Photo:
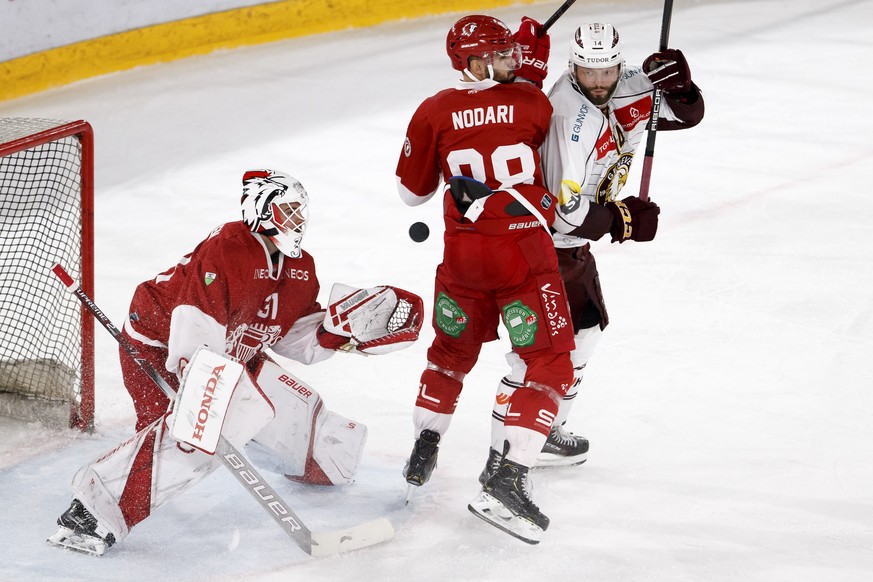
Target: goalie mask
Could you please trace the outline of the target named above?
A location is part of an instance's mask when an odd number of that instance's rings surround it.
[[[280,171],[265,169],[246,171],[243,177],[243,190],[241,202],[243,220],[253,232],[268,237],[285,256],[298,259],[302,253],[300,246],[308,218],[308,195],[301,183],[294,178]]]

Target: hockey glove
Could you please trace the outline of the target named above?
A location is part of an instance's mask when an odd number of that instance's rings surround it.
[[[643,200],[637,197],[628,197],[620,201],[612,201],[605,204],[606,208],[610,210],[613,216],[612,225],[610,231],[612,241],[621,243],[628,239],[640,242],[652,241],[656,235],[660,210],[657,204],[649,200]]]
[[[324,321],[318,332],[318,340],[321,346],[329,349],[365,354],[382,354],[406,348],[417,340],[423,321],[423,303],[421,298],[415,294],[397,287],[381,286],[365,289],[360,289],[337,283],[332,288]]]
[[[653,54],[646,58],[643,64],[643,69],[655,87],[666,93],[687,93],[691,87],[691,75],[689,67],[685,58],[681,51],[677,49],[668,49]]]
[[[542,89],[544,80],[547,75],[548,69],[547,65],[550,51],[550,37],[540,23],[528,17],[523,17],[519,29],[513,37],[514,41],[520,45],[522,53],[522,65],[516,72],[516,76],[523,78],[535,84],[538,88]]]

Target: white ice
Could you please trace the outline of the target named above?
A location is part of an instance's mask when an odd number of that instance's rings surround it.
[[[398,531],[389,543],[333,558],[313,559],[300,552],[222,470],[138,526],[100,560],[51,548],[44,543],[70,499],[69,482],[77,468],[131,435],[133,410],[121,381],[116,348],[109,334],[97,328],[97,429],[89,436],[5,422],[0,453],[0,580],[387,580],[790,581],[865,581],[873,579],[873,200],[867,191],[873,159],[870,110],[873,4],[870,0],[677,1],[669,45],[683,49],[706,96],[707,117],[695,130],[658,136],[651,195],[663,208],[658,238],[650,244],[594,244],[612,322],[591,364],[569,427],[591,438],[591,454],[585,466],[535,473],[535,499],[553,523],[539,546],[527,546],[476,519],[467,511],[488,447],[491,399],[504,371],[505,340],[487,346],[463,393],[434,477],[406,507],[400,470],[412,446],[412,406],[432,331],[406,352],[366,359],[344,354],[296,373],[320,390],[331,409],[369,425],[369,441],[357,483],[337,490],[297,486],[270,472],[271,481],[314,529],[333,529],[385,515]],[[220,222],[237,219],[240,174],[248,168],[276,166],[298,176],[312,195],[313,218],[304,244],[317,259],[323,300],[334,280],[362,286],[390,282],[430,298],[432,275],[442,253],[439,234],[418,245],[407,238],[407,226],[420,219],[440,231],[440,203],[407,209],[395,193],[394,170],[409,117],[423,99],[455,81],[444,52],[445,33],[458,14],[251,47],[102,77],[0,105],[0,115],[89,120],[96,131],[96,302],[117,322],[122,322],[135,284],[170,266]],[[654,0],[607,4],[577,3],[552,30],[551,84],[565,66],[569,37],[580,22],[598,19],[616,23],[626,43],[628,60],[638,63],[657,47],[662,7]],[[558,1],[493,11],[515,28],[523,13],[546,19]],[[626,194],[637,191],[642,160],[639,155]]]

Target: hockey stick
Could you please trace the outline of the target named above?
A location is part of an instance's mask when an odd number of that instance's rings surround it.
[[[222,436],[214,454],[297,545],[309,555],[320,557],[366,547],[392,538],[395,531],[387,519],[381,518],[342,530],[330,532],[313,532],[305,525],[290,507],[237,449]],[[51,271],[117,341],[124,350],[172,401],[176,393],[149,363],[141,357],[137,349],[124,338],[119,330],[60,265],[56,265]]]
[[[566,0],[557,10],[543,25],[543,32],[547,31],[575,2],[577,0]]]
[[[643,200],[648,200],[649,186],[651,175],[658,120],[661,106],[662,94],[660,89],[656,89],[654,93],[650,124],[647,135],[646,147],[641,180],[639,198]],[[673,0],[665,0],[660,39],[659,50],[664,52],[668,47],[668,40],[672,14]]]

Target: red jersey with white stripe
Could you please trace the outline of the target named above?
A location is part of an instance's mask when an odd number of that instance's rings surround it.
[[[197,347],[204,344],[245,361],[283,338],[300,318],[322,311],[316,299],[319,286],[312,257],[304,251],[298,260],[280,254],[278,264],[274,267],[263,239],[251,232],[245,223],[238,221],[221,225],[175,266],[138,286],[131,303],[130,314],[124,328],[131,337],[145,344],[168,349],[167,371],[178,374],[180,361],[186,361]]]
[[[455,88],[446,89],[427,99],[418,107],[410,122],[396,172],[400,196],[408,205],[417,205],[429,200],[448,177],[464,175],[484,183],[494,191],[522,184],[543,185],[538,148],[544,141],[553,107],[545,96],[533,83],[497,83],[491,79],[475,82],[459,82]],[[501,191],[486,203],[482,218],[514,216],[504,210],[515,200],[508,194]],[[531,202],[540,208],[543,193],[531,194]]]

